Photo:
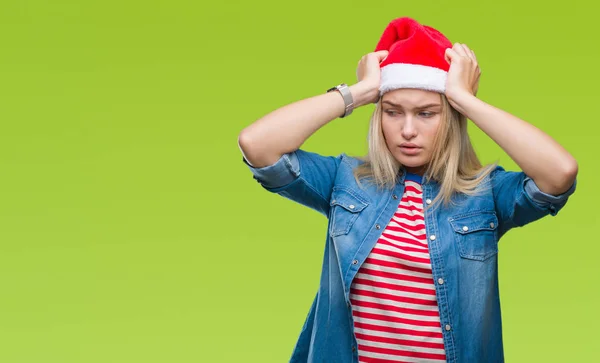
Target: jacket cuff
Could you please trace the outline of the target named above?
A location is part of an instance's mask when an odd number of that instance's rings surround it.
[[[540,190],[533,179],[526,177],[524,181],[524,187],[526,194],[532,202],[543,208],[549,209],[552,215],[556,215],[559,209],[566,204],[567,200],[575,191],[577,182],[576,180],[567,191],[559,195],[551,195]]]
[[[291,152],[282,155],[274,164],[258,168],[254,167],[242,156],[242,160],[248,167],[252,173],[254,179],[267,189],[272,189],[287,185],[297,179],[300,173],[299,161],[295,153]]]

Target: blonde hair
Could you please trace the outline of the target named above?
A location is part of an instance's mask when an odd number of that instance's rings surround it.
[[[426,167],[424,182],[432,179],[440,183],[440,189],[431,206],[435,205],[441,201],[445,205],[451,203],[453,194],[460,193],[472,195],[481,191],[482,182],[495,167],[496,163],[485,166],[482,166],[472,146],[467,130],[467,119],[450,105],[445,95],[441,94],[442,108],[440,124],[433,143],[433,151],[431,160]],[[394,157],[388,149],[384,136],[382,126],[382,107],[380,98],[371,117],[368,138],[368,155],[356,157],[365,162],[354,169],[354,177],[360,186],[363,179],[370,180],[379,189],[394,188],[399,179],[402,166]]]

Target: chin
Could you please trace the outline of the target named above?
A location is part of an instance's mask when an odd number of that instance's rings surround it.
[[[396,155],[395,157],[398,162],[405,167],[412,168],[416,168],[424,166],[427,162],[420,157],[408,157],[405,155],[398,156]]]

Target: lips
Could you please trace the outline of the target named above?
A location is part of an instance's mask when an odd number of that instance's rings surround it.
[[[421,150],[422,148],[415,144],[409,143],[402,143],[399,147],[402,153],[406,154],[407,155],[413,155],[418,154]]]
[[[405,142],[405,143],[400,144],[400,147],[415,148],[419,148],[419,146],[417,144]]]

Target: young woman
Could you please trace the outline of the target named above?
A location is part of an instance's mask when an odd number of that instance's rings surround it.
[[[474,52],[464,44],[452,43],[438,31],[409,18],[397,18],[387,26],[374,52],[361,57],[357,70],[358,82],[350,86],[341,85],[323,94],[287,105],[268,114],[242,130],[238,142],[247,164],[256,180],[266,189],[309,207],[327,216],[329,221],[320,284],[291,358],[290,362],[503,362],[503,350],[497,264],[498,240],[509,230],[559,212],[575,189],[578,166],[573,157],[551,137],[521,119],[488,104],[476,97],[480,71]],[[299,149],[306,139],[328,122],[351,113],[353,108],[376,103],[370,123],[368,156],[325,156]],[[523,172],[510,172],[497,165],[482,166],[474,152],[467,131],[467,117],[497,143],[521,168]]]

